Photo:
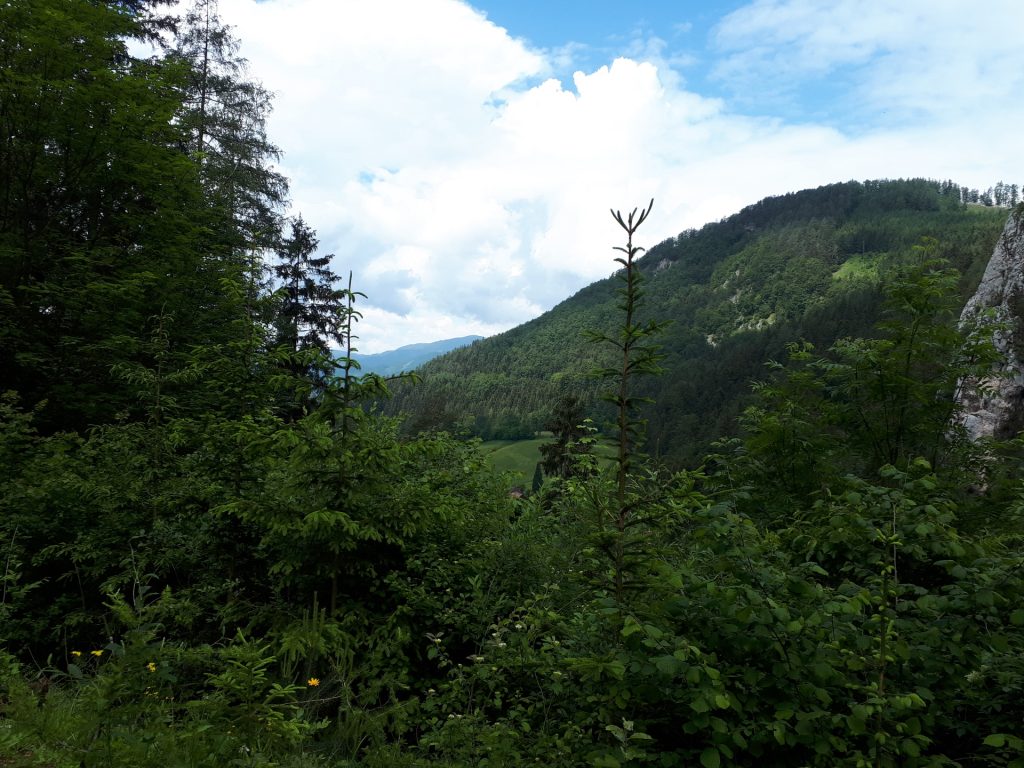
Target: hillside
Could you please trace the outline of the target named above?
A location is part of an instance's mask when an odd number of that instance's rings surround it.
[[[925,236],[938,240],[938,252],[960,271],[963,300],[976,286],[1006,215],[1006,209],[962,204],[958,185],[921,179],[840,183],[763,200],[732,216],[654,245],[640,262],[646,278],[645,312],[673,323],[663,338],[665,375],[647,384],[656,404],[649,413],[648,450],[680,465],[698,462],[712,440],[732,432],[734,420],[749,397],[749,383],[761,376],[765,362],[782,357],[787,342],[804,338],[822,349],[844,335],[869,335],[879,309],[879,279],[909,256]],[[569,393],[589,396],[594,415],[600,422],[602,405],[595,400],[596,386],[587,373],[601,363],[602,350],[584,340],[585,329],[608,329],[615,320],[615,279],[609,278],[590,285],[533,321],[448,355],[423,367],[421,385],[397,387],[390,409],[411,413],[410,426],[456,429],[488,439],[525,438],[541,427],[556,399]]]

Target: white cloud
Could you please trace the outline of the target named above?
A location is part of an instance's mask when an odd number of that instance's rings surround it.
[[[807,78],[843,78],[852,84],[847,99],[850,104],[917,118],[969,114],[1001,109],[1003,99],[1018,102],[1024,82],[1024,69],[1020,65],[1020,31],[1024,25],[1024,6],[1017,0],[987,0],[968,9],[960,0],[863,0],[841,3],[828,0],[757,0],[725,17],[716,29],[716,41],[726,56],[716,67],[717,76],[739,89],[766,87],[778,93],[803,85]]]
[[[899,4],[878,5],[884,24],[845,15],[830,21],[822,2],[757,2],[724,19],[715,38],[726,55],[721,72],[774,63],[786,78],[816,77],[856,63],[858,93],[871,89],[875,105],[934,99],[945,88],[952,93],[927,121],[847,135],[832,127],[742,116],[725,102],[685,90],[660,42],[632,43],[631,56],[574,76],[571,87],[546,77],[561,65],[556,56],[532,50],[465,4],[454,0],[221,0],[223,18],[235,26],[254,75],[278,95],[269,133],[285,152],[281,168],[292,179],[294,207],[318,230],[323,248],[337,253],[336,270],[355,272],[355,287],[366,292],[360,346],[365,353],[469,333],[491,334],[527,320],[613,269],[611,246],[621,239],[607,208],[630,208],[656,198],[654,214],[641,233],[645,245],[729,214],[765,196],[845,179],[926,175],[986,186],[999,178],[1024,181],[1024,166],[1009,141],[1021,121],[979,127],[979,93],[995,93],[1010,104],[1000,115],[1019,109],[1021,87],[1015,73],[994,84],[988,70],[1007,50],[982,55],[964,43],[955,50],[956,74],[941,67],[945,81],[929,84],[925,64],[939,59],[942,45],[916,41],[947,26],[945,14],[935,28]],[[906,87],[883,80],[902,56],[918,84]],[[989,30],[1001,23],[974,19],[971,29]]]

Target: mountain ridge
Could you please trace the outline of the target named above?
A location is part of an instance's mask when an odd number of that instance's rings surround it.
[[[468,335],[460,337],[429,342],[423,342],[404,345],[395,349],[377,353],[366,354],[354,353],[353,358],[360,365],[360,373],[366,374],[371,373],[383,376],[393,376],[416,369],[437,357],[459,348],[469,345],[485,338],[478,335]]]

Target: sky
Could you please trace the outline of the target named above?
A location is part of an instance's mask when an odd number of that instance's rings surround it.
[[[336,255],[332,265],[361,291],[358,350],[367,353],[468,334],[492,335],[532,319],[587,285],[614,272],[613,251],[623,238],[608,209],[629,210],[654,199],[654,210],[636,240],[649,247],[684,230],[722,219],[767,196],[853,179],[930,177],[984,189],[1000,181],[1024,185],[1024,46],[1024,3],[1015,0],[779,0],[475,0],[220,0],[220,14],[238,38],[251,75],[276,95],[268,135],[284,152],[279,167],[291,181],[291,210],[319,232],[321,251]]]

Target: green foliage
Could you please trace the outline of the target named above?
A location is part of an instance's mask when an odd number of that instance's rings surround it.
[[[951,428],[957,387],[966,376],[977,376],[990,369],[996,355],[989,336],[961,331],[956,325],[959,311],[955,290],[960,275],[934,258],[938,243],[927,239],[924,245],[916,247],[916,259],[907,270],[896,274],[888,285],[883,317],[879,325],[880,339],[837,342],[833,349],[838,363],[823,366],[830,395],[839,405],[838,419],[848,424],[859,424],[851,436],[860,442],[876,468],[886,463],[904,467],[913,456],[924,456],[933,463],[939,460],[943,437]]]
[[[756,485],[763,498],[766,491],[777,495],[774,506],[783,508],[783,498],[801,502],[838,482],[845,471],[873,474],[885,465],[904,469],[919,458],[946,470],[950,483],[968,487],[982,470],[983,456],[965,437],[958,424],[956,394],[963,380],[989,372],[996,356],[990,332],[958,326],[955,293],[958,274],[933,257],[936,244],[929,242],[919,248],[917,261],[898,273],[887,286],[883,315],[875,338],[839,339],[824,357],[816,357],[810,343],[789,345],[789,365],[770,364],[773,379],[753,385],[757,400],[739,419],[745,434],[742,440],[719,446],[733,450],[733,458],[722,463],[729,475],[728,482]]]
[[[281,180],[268,164],[275,153],[262,131],[267,95],[248,80],[213,2],[196,3],[165,59],[133,60],[123,41],[153,35],[152,4],[37,1],[0,6],[0,97],[0,741],[2,766],[367,766],[945,766],[1020,766],[1024,760],[1024,509],[1020,440],[972,447],[955,428],[953,392],[964,376],[986,371],[992,352],[988,339],[955,325],[956,310],[991,242],[993,215],[961,208],[966,190],[919,181],[848,183],[764,201],[727,220],[662,244],[642,259],[632,237],[647,213],[616,217],[628,235],[616,281],[590,287],[545,319],[454,355],[432,368],[446,385],[423,392],[440,406],[427,434],[403,434],[400,422],[373,409],[389,388],[352,363],[356,292],[318,292],[318,330],[341,335],[341,366],[295,340],[303,316],[266,282],[262,251],[281,245]],[[532,437],[546,422],[553,428],[552,471],[563,478],[515,500],[478,445],[457,440],[437,427]],[[640,453],[645,413],[653,453],[695,454],[665,441],[726,432],[750,372],[789,351],[744,401],[740,436],[723,440],[703,471],[669,472]],[[614,455],[606,462],[577,399],[600,385],[581,377],[596,349],[565,344],[587,326],[604,342],[603,379],[613,401],[595,415],[613,421]],[[685,320],[677,334],[661,336],[669,376],[654,384],[662,353],[654,344],[661,313]],[[311,231],[284,248],[315,271]],[[571,368],[550,366],[556,347]]]
[[[123,623],[124,638],[90,650],[73,650],[64,669],[50,668],[37,689],[40,700],[24,694],[10,697],[7,713],[16,726],[12,734],[27,755],[39,749],[38,758],[52,754],[84,766],[232,765],[260,766],[279,765],[275,758],[324,726],[304,719],[303,686],[279,684],[268,679],[267,668],[274,660],[268,650],[239,635],[231,642],[217,647],[205,646],[188,648],[160,637],[161,618],[179,610],[168,590],[151,600],[143,590],[135,607],[115,594],[110,606],[113,616]]]
[[[173,147],[177,131],[172,123],[181,71],[129,58],[124,38],[142,33],[136,19],[103,3],[8,2],[0,12],[0,46],[6,70],[0,88],[5,117],[0,125],[0,291],[3,297],[2,388],[15,387],[30,406],[44,402],[39,420],[50,431],[108,420],[130,401],[111,379],[111,367],[135,359],[151,309],[171,302],[187,317],[198,311],[207,295],[193,280],[203,256],[193,248],[195,229],[188,219],[201,205],[192,166]],[[175,341],[195,327],[181,327]]]

